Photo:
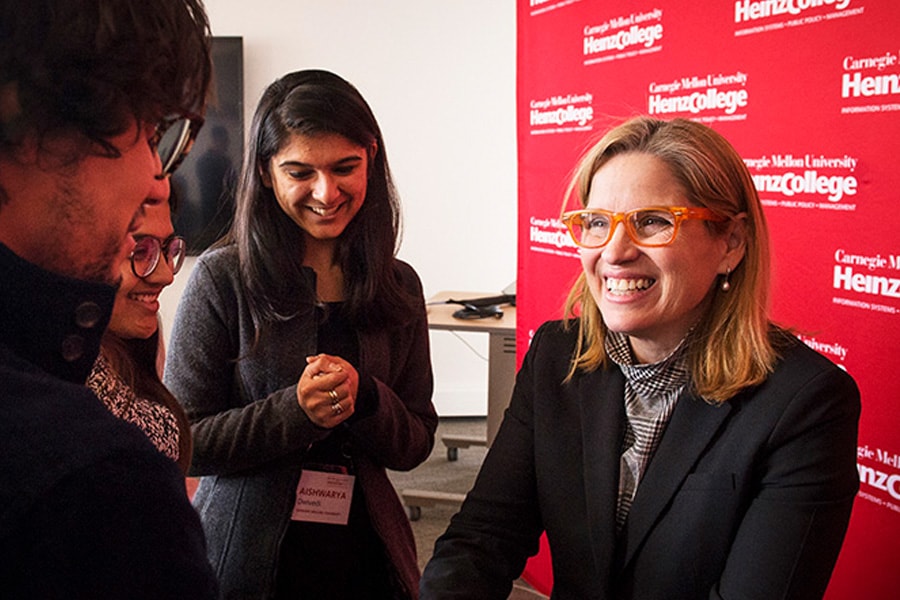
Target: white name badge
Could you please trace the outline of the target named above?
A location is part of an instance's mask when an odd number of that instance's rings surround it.
[[[353,475],[309,470],[303,469],[296,493],[295,504],[291,520],[342,525],[346,525],[348,522],[355,478]]]

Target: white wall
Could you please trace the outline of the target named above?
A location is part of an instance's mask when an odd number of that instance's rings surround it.
[[[517,178],[515,120],[515,2],[495,0],[205,0],[214,35],[244,37],[245,119],[247,126],[262,90],[273,80],[290,71],[306,68],[322,68],[334,71],[356,85],[372,107],[381,126],[404,212],[404,237],[399,257],[416,267],[428,296],[443,290],[468,290],[498,293],[516,277],[516,234]],[[482,358],[450,332],[432,332],[432,353],[436,379],[435,402],[441,415],[485,413],[487,340],[485,335],[469,334],[462,338],[482,354]],[[164,295],[162,313],[165,327],[169,329],[180,292],[188,276],[190,262]]]

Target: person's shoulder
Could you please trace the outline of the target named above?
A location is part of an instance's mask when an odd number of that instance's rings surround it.
[[[539,326],[533,333],[529,332],[529,354],[540,356],[542,360],[551,360],[555,357],[567,362],[571,359],[571,353],[575,346],[578,334],[578,327],[576,322],[571,322],[559,319],[546,321]]]
[[[49,453],[56,447],[64,451],[78,450],[78,454],[89,456],[103,452],[117,445],[140,446],[144,436],[133,426],[124,423],[112,415],[92,391],[83,384],[67,382],[36,369],[23,369],[16,365],[2,364],[0,370],[4,383],[0,392],[0,431],[7,429],[11,436],[36,443],[30,451]],[[10,435],[0,435],[0,444],[9,443]],[[93,440],[90,444],[82,444],[85,439]]]
[[[239,262],[239,258],[238,249],[236,244],[228,244],[226,245],[213,247],[206,250],[197,257],[197,265],[202,265],[209,269],[217,271],[224,269],[228,272],[232,269],[236,269]]]
[[[393,259],[393,269],[399,278],[404,281],[419,281],[419,277],[418,274],[412,265],[400,259]]]
[[[2,399],[37,404],[29,410],[18,411],[19,427],[30,431],[9,432],[0,427],[0,540],[0,556],[14,560],[15,576],[5,583],[31,597],[34,581],[41,580],[42,589],[65,591],[79,597],[130,597],[139,598],[214,597],[216,582],[206,557],[204,538],[199,520],[187,498],[183,478],[174,463],[157,451],[137,428],[114,417],[88,395],[59,387],[66,393],[53,402],[45,402],[39,397]],[[22,445],[18,456],[7,452],[6,444]],[[65,404],[83,415],[74,419]],[[122,579],[121,572],[128,572],[128,578]]]
[[[198,256],[190,274],[190,282],[188,287],[193,291],[198,288],[204,290],[202,297],[206,297],[208,291],[212,286],[222,294],[229,295],[229,290],[240,288],[241,273],[238,249],[235,243],[208,249]]]
[[[788,333],[783,333],[779,339],[777,346],[779,357],[775,367],[775,372],[783,372],[785,376],[804,377],[815,377],[825,375],[842,379],[852,379],[848,373],[832,361],[796,337]]]
[[[4,384],[0,394],[0,505],[8,518],[17,512],[15,507],[25,511],[29,502],[37,501],[74,473],[84,472],[105,461],[136,459],[152,465],[159,454],[139,429],[116,418],[87,387],[63,381],[39,371],[30,371],[4,365],[0,369]]]
[[[422,291],[421,279],[415,269],[408,263],[395,258],[392,265],[395,276],[405,290],[413,290],[419,295]]]
[[[857,384],[847,371],[807,345],[791,333],[782,331],[774,339],[778,357],[771,374],[759,386],[746,390],[746,398],[763,397],[767,400],[764,404],[777,405],[783,402],[792,402],[803,397],[815,403],[820,403],[823,392],[828,397],[839,401],[858,406],[859,402],[859,390]]]
[[[544,321],[534,333],[532,341],[539,339],[551,341],[571,341],[576,339],[578,327],[576,322],[560,319]]]

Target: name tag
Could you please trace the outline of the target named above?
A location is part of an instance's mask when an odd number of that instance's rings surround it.
[[[295,504],[292,515],[292,520],[299,521],[344,525],[348,523],[355,476],[346,474],[310,470],[304,469],[301,473],[301,477],[296,491]]]

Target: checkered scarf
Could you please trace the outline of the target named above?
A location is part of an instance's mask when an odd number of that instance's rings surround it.
[[[621,333],[609,332],[605,344],[608,355],[620,368],[626,378],[624,400],[627,418],[621,458],[617,513],[617,526],[620,531],[625,522],[642,475],[645,471],[662,436],[679,396],[689,381],[686,353],[686,337],[668,357],[654,364],[635,364],[627,337]]]

